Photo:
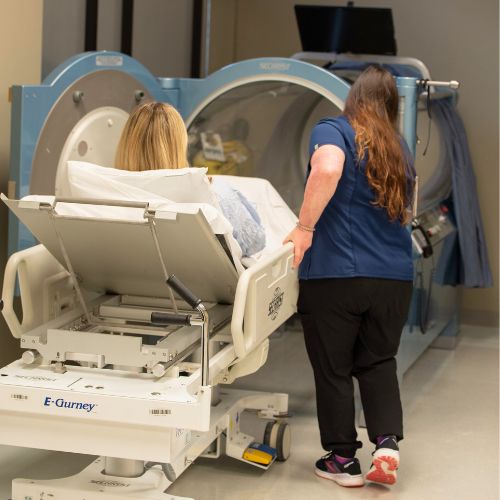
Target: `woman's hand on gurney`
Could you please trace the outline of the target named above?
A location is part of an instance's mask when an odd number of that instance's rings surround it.
[[[294,245],[294,252],[293,269],[297,268],[300,264],[303,258],[306,251],[311,247],[312,241],[313,233],[308,231],[304,231],[296,227],[289,234],[284,240],[283,243],[292,242]]]

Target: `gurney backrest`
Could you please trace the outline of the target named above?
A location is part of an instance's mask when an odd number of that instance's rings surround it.
[[[227,303],[233,303],[238,277],[234,266],[201,212],[191,213],[157,212],[151,221],[140,221],[114,220],[55,215],[51,207],[35,202],[3,199],[6,204],[60,263],[68,269],[68,258],[82,286],[87,289],[124,295],[134,295],[148,297],[168,297],[168,289],[165,283],[165,274],[158,252],[159,248],[169,274],[174,274],[203,301]],[[156,246],[152,225],[153,221],[158,242]]]

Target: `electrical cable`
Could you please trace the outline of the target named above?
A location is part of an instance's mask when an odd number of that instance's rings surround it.
[[[176,480],[177,476],[174,469],[171,464],[167,463],[153,462],[149,462],[145,464],[145,469],[149,469],[155,466],[159,465],[167,479],[172,483]]]
[[[427,139],[426,145],[424,149],[423,156],[426,156],[430,142],[431,134],[432,115],[431,114],[431,96],[430,87],[427,82],[429,81],[426,79],[423,84],[427,91],[426,100],[426,104],[427,112],[429,120],[428,126]]]

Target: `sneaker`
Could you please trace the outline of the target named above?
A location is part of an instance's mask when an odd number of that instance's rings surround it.
[[[372,466],[366,475],[366,480],[373,482],[391,485],[395,483],[397,479],[397,475],[396,471],[399,466],[399,449],[396,437],[394,436],[384,436],[379,438],[373,456]]]
[[[346,463],[341,463],[332,451],[316,462],[315,467],[315,473],[320,477],[332,480],[338,484],[345,487],[359,487],[364,485],[364,481],[359,462],[359,460],[355,458],[349,459]]]

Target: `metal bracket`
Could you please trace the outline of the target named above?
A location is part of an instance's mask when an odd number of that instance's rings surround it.
[[[54,200],[54,205],[40,205],[40,209],[48,210],[50,216],[50,220],[53,226],[59,245],[62,254],[68,270],[71,276],[72,281],[75,288],[78,299],[82,307],[85,316],[88,322],[91,323],[91,317],[85,301],[80,287],[78,278],[73,268],[71,261],[67,252],[61,235],[57,228],[55,221],[57,214],[55,211],[55,206],[57,202],[57,199]]]

